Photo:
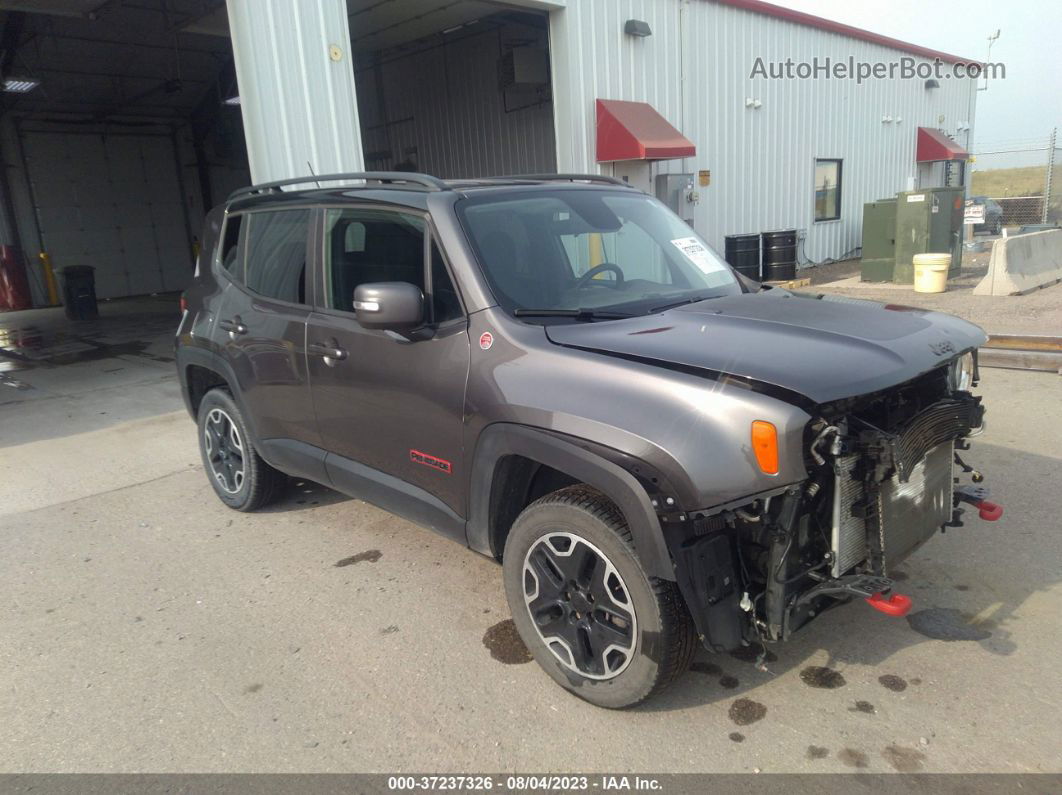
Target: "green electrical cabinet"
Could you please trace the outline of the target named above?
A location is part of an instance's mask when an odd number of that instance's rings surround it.
[[[922,253],[949,253],[953,256],[948,278],[958,274],[961,267],[964,202],[964,189],[957,187],[940,187],[898,193],[896,203],[895,244],[895,265],[892,278],[893,282],[910,284],[914,281],[913,256]]]
[[[890,282],[894,279],[896,216],[897,200],[893,198],[867,202],[864,206],[862,234],[861,280],[873,282]]]

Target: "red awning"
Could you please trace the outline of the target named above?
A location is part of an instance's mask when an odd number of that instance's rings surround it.
[[[916,162],[924,162],[948,160],[965,160],[969,159],[969,153],[956,142],[937,129],[917,127]]]
[[[696,154],[695,145],[685,137],[650,105],[643,102],[598,99],[596,103],[597,121],[597,162],[627,160],[656,160],[689,157]]]

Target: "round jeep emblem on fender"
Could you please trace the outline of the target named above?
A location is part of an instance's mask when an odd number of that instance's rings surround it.
[[[479,339],[479,345],[482,350],[487,350],[491,348],[493,343],[493,335],[489,332],[484,332]]]

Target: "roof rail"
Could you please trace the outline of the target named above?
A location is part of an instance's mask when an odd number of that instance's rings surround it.
[[[598,174],[558,173],[560,174],[533,174],[513,175],[511,179],[519,179],[549,181],[566,181],[573,182],[578,181],[595,182],[620,186],[623,187],[633,187],[629,183],[617,178]]]
[[[277,191],[284,186],[299,184],[329,182],[359,180],[370,182],[407,183],[419,185],[431,191],[445,191],[451,189],[446,183],[435,177],[427,174],[408,172],[372,171],[321,175],[310,175],[248,186],[234,191],[228,196],[228,202],[240,197]]]

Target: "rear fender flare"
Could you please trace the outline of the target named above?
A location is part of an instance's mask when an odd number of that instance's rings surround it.
[[[499,423],[490,426],[482,432],[477,442],[470,474],[470,500],[466,534],[469,547],[484,554],[500,557],[501,550],[493,549],[490,522],[490,508],[494,474],[499,460],[508,455],[519,455],[562,472],[599,490],[615,502],[628,523],[639,558],[650,576],[674,581],[675,573],[657,515],[645,490],[635,477],[619,466],[579,446],[578,441],[548,431],[507,423]]]
[[[198,366],[218,374],[227,384],[229,391],[240,410],[254,443],[259,439],[254,418],[244,405],[235,372],[225,360],[209,350],[189,346],[177,349],[176,357],[183,397],[187,409],[194,420],[199,420],[193,409],[187,375],[187,368],[192,365]]]

